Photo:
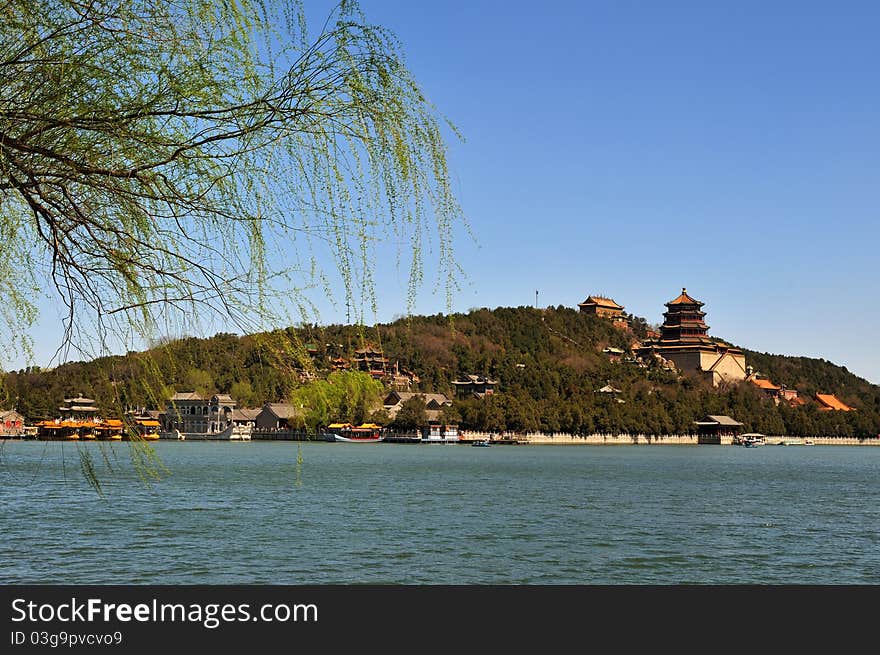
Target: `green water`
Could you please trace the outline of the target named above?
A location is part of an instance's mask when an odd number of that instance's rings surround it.
[[[880,505],[876,500],[880,470],[880,448],[835,446],[742,448],[727,446],[500,446],[479,449],[461,445],[349,444],[274,442],[229,443],[159,442],[154,447],[171,474],[156,484],[141,483],[128,460],[128,444],[106,445],[111,471],[94,443],[81,446],[93,454],[105,495],[101,499],[82,477],[76,444],[7,441],[0,450],[0,582],[76,584],[354,584],[614,584],[740,583],[880,584]]]

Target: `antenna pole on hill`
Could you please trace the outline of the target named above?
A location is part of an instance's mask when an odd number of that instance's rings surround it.
[[[537,310],[538,306],[538,290],[536,290],[535,293],[535,307]]]

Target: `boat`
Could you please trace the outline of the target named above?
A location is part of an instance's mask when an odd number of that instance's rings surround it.
[[[36,426],[36,438],[46,440],[85,441],[89,442],[99,440],[118,440],[122,438],[122,422],[117,419],[110,419],[90,418],[86,420],[72,419],[57,419],[40,421]]]
[[[381,426],[374,424],[364,424],[357,426],[345,423],[335,423],[327,426],[324,432],[324,440],[330,442],[359,443],[375,443],[383,441],[384,437],[381,432]]]
[[[177,429],[170,431],[157,432],[159,438],[165,440],[194,441],[251,441],[251,434],[250,430],[245,430],[230,423],[226,428],[220,431],[208,432],[184,432]],[[145,435],[144,438],[152,438]]]
[[[483,440],[479,440],[473,441],[471,445],[474,447],[490,447],[491,445],[490,441],[487,439]]]
[[[158,440],[160,436],[159,432],[160,422],[148,414],[144,411],[141,412],[128,412],[125,416],[127,427],[125,438],[129,440],[146,440],[144,441]]]
[[[35,425],[36,438],[47,440],[59,440],[92,442],[99,440],[120,440],[123,430],[123,422],[118,419],[105,419],[100,417],[100,412],[94,400],[80,395],[75,397],[65,398],[64,405],[58,408],[61,414],[58,418],[41,421]]]
[[[742,446],[749,448],[765,445],[765,435],[758,433],[749,433],[740,436],[739,441]]]

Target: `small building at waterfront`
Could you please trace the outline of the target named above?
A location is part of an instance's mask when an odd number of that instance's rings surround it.
[[[179,431],[183,433],[214,433],[224,431],[232,422],[232,415],[236,405],[235,401],[227,394],[216,394],[208,398],[194,392],[184,392],[174,394],[167,404],[163,418],[163,431],[168,432]]]
[[[283,403],[267,403],[263,407],[256,415],[254,419],[254,425],[259,430],[287,430],[294,429],[298,424],[297,420],[301,417],[301,410],[294,405]]]
[[[458,443],[460,440],[458,425],[450,424],[443,424],[435,422],[430,422],[421,439],[422,443]]]
[[[14,410],[0,410],[0,438],[5,437],[19,437],[25,435],[24,418],[20,413]]]
[[[239,428],[253,429],[256,425],[256,419],[262,410],[259,408],[235,408],[231,416],[233,425]]]
[[[745,356],[741,350],[708,336],[709,326],[703,321],[706,314],[701,308],[705,304],[688,295],[686,288],[682,288],[681,294],[667,304],[659,339],[645,339],[638,355],[644,359],[659,356],[673,363],[681,372],[701,374],[709,378],[714,386],[727,382],[737,382],[747,379]]]
[[[697,426],[698,438],[698,444],[721,444],[723,441],[728,442],[738,435],[742,429],[743,424],[726,415],[708,415],[693,423]]]
[[[94,399],[88,398],[81,395],[64,399],[64,405],[59,407],[60,416],[53,420],[45,420],[37,423],[37,437],[43,439],[86,440],[102,439],[115,440],[122,439],[123,423],[121,419],[105,419],[100,417],[100,411]]]

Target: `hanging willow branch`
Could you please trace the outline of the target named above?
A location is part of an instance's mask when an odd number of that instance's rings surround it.
[[[0,338],[8,346],[0,360],[15,350],[31,353],[27,328],[37,323],[39,298],[47,296],[63,309],[59,361],[68,357],[71,349],[88,356],[108,353],[113,345],[150,343],[168,333],[196,332],[199,322],[220,317],[220,324],[252,332],[264,326],[289,325],[288,311],[307,312],[309,289],[330,287],[328,274],[335,271],[357,320],[375,308],[371,254],[377,241],[393,242],[410,254],[410,309],[423,278],[422,254],[429,243],[449,300],[458,272],[450,252],[453,226],[462,216],[450,185],[443,132],[444,124],[403,63],[400,45],[388,30],[368,24],[355,2],[342,0],[318,30],[311,30],[297,0],[11,0],[0,7]],[[168,392],[156,366],[153,379],[145,382],[158,405]],[[132,451],[138,466],[154,463],[153,451],[146,445]],[[272,343],[281,360],[302,350],[296,343]],[[90,458],[81,461],[86,477],[97,480]],[[266,343],[286,334],[275,330]]]
[[[363,309],[374,306],[370,254],[377,239],[405,241],[411,251],[410,302],[423,278],[421,259],[426,239],[437,244],[437,260],[450,293],[456,273],[451,252],[452,228],[461,215],[450,185],[440,119],[404,65],[397,40],[385,29],[367,24],[354,1],[340,3],[317,35],[309,34],[299,3],[213,0],[143,1],[11,0],[0,11],[0,229],[5,256],[0,264],[0,309],[11,339],[23,335],[19,326],[36,321],[36,296],[49,291],[64,305],[65,347],[83,348],[91,339],[103,344],[108,334],[150,337],[172,320],[194,321],[213,314],[248,331],[275,321],[281,307],[303,307],[300,291],[325,279],[320,253],[327,252],[341,278],[347,301]]]

